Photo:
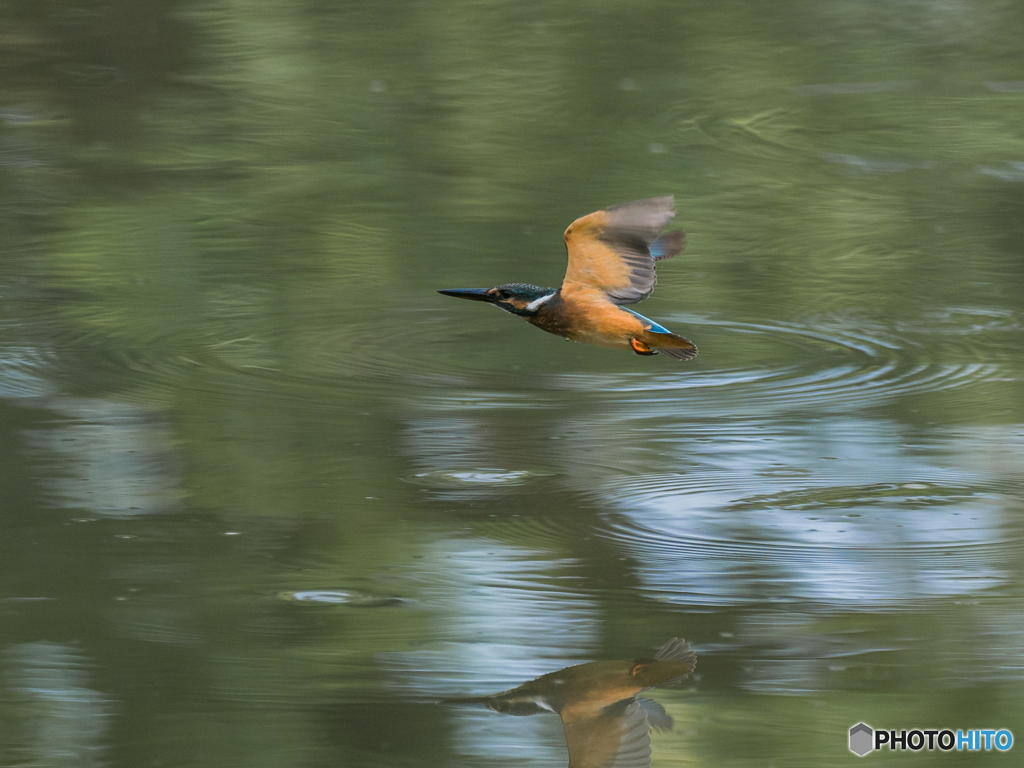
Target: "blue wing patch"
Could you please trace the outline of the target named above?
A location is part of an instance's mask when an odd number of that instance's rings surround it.
[[[649,330],[654,333],[673,334],[668,329],[656,322],[624,306],[620,306],[619,308],[635,316],[647,325],[650,326]]]
[[[686,242],[685,233],[681,231],[674,231],[661,235],[649,244],[648,250],[652,258],[657,261],[670,258],[683,250]]]

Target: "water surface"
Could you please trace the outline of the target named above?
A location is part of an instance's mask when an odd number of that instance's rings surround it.
[[[677,634],[691,639],[701,660],[690,687],[656,693],[677,727],[654,737],[654,766],[846,765],[845,730],[860,719],[881,727],[1013,727],[1024,737],[1024,501],[1024,294],[1020,34],[1024,11],[1017,3],[899,2],[666,3],[582,6],[564,2],[324,3],[164,0],[148,3],[10,2],[1,9],[0,260],[0,764],[7,766],[564,766],[558,720],[437,707],[439,697],[493,692],[576,662],[631,657]],[[555,286],[564,268],[560,232],[573,217],[604,205],[666,192],[676,194],[689,248],[661,269],[658,289],[641,311],[699,343],[703,355],[689,364],[566,343],[499,312],[435,295],[434,289],[522,280]],[[907,765],[931,765],[936,756],[902,756]]]

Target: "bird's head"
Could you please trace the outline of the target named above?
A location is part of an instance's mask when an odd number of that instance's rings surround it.
[[[556,294],[557,290],[524,283],[508,283],[488,289],[454,289],[438,290],[440,294],[471,300],[487,302],[514,314],[528,317],[536,314],[540,307]]]

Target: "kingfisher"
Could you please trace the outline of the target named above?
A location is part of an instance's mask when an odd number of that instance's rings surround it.
[[[685,246],[685,233],[679,230],[662,234],[662,230],[675,215],[675,197],[668,195],[634,201],[596,211],[574,220],[564,232],[568,265],[560,288],[546,288],[527,283],[508,283],[487,289],[447,289],[437,291],[448,296],[490,303],[510,313],[521,316],[537,327],[570,340],[616,348],[630,349],[638,355],[650,356],[662,352],[674,358],[686,360],[696,357],[699,351],[694,343],[624,305],[636,303],[650,295],[656,283],[655,263],[678,254]]]
[[[673,685],[685,679],[696,667],[696,655],[683,638],[673,637],[662,645],[653,656],[628,660],[591,662],[568,667],[542,676],[507,691],[488,696],[452,699],[446,699],[443,703],[482,704],[496,712],[515,715],[532,715],[546,712],[558,714],[562,721],[569,755],[569,768],[649,768],[651,759],[650,728],[671,729],[673,719],[654,701],[638,697],[639,692],[651,687]]]

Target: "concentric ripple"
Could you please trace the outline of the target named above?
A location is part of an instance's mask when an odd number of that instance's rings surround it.
[[[94,323],[84,306],[65,311],[46,304],[34,308],[33,324],[48,335],[51,350],[44,354],[27,345],[8,358],[8,386],[15,390],[45,391],[45,383],[32,382],[36,365],[46,375],[43,357],[87,361],[91,377],[108,383],[120,380],[138,396],[157,402],[175,397],[184,386],[229,400],[246,394],[340,407],[350,400],[338,394],[365,393],[414,400],[426,409],[555,408],[568,396],[614,400],[617,404],[671,402],[682,394],[702,397],[702,412],[772,411],[809,408],[858,409],[880,405],[894,398],[952,390],[1001,379],[1013,361],[1004,351],[1022,336],[1021,318],[965,308],[927,319],[920,327],[884,327],[852,317],[829,317],[790,322],[763,322],[695,316],[666,317],[665,322],[697,340],[703,356],[685,366],[661,359],[639,360],[625,353],[562,344],[498,317],[470,327],[441,307],[424,310],[418,294],[389,312],[352,306],[325,316],[322,304],[290,309],[286,317],[266,313],[267,298],[254,297],[254,307],[230,305],[208,322],[152,322],[145,326]],[[529,345],[530,355],[496,351],[491,326],[502,337],[502,350],[510,339]]]
[[[834,603],[878,606],[910,599],[963,594],[1000,586],[1024,547],[1024,533],[1014,521],[1015,498],[1010,480],[983,482],[971,473],[936,470],[892,481],[907,468],[874,469],[884,482],[849,482],[863,476],[858,469],[785,474],[701,472],[688,476],[664,474],[609,481],[601,490],[621,511],[609,519],[603,534],[636,557],[647,588],[656,599],[720,603],[805,599]]]
[[[702,409],[719,405],[730,410],[770,410],[813,407],[852,409],[868,407],[898,397],[955,389],[995,379],[1001,374],[999,365],[979,360],[971,351],[971,340],[942,334],[942,351],[931,351],[929,344],[910,335],[902,336],[848,320],[832,318],[805,325],[683,319],[675,322],[700,340],[704,355],[702,363],[683,371],[604,376],[564,374],[557,379],[564,388],[609,393],[617,399],[659,400],[686,391],[691,398],[701,389],[714,399],[702,399]]]
[[[675,397],[679,391],[706,391],[721,408],[734,412],[736,408],[767,410],[814,407],[853,409],[879,405],[890,399],[960,388],[999,378],[1000,365],[972,353],[973,339],[942,332],[942,349],[931,351],[927,335],[898,333],[845,319],[818,320],[808,324],[741,322],[692,318],[675,321],[701,341],[703,357],[685,368],[655,363],[638,372],[632,358],[614,358],[615,363],[630,362],[629,371],[595,374],[557,372],[565,369],[544,365],[540,373],[529,375],[530,361],[522,363],[525,380],[507,370],[507,360],[493,354],[482,338],[475,344],[473,334],[452,330],[443,314],[421,314],[395,317],[384,323],[318,323],[287,342],[255,335],[218,336],[180,350],[174,344],[149,346],[146,353],[125,353],[110,363],[136,373],[149,372],[157,384],[208,371],[212,388],[230,391],[273,391],[276,396],[329,399],[332,391],[372,390],[380,394],[405,392],[412,386],[423,403],[443,408],[450,400],[460,407],[551,407],[536,388],[603,394],[621,403]],[[432,354],[428,344],[409,345],[409,327],[415,327],[418,338],[440,341],[453,335],[466,339],[457,354]],[[539,355],[561,350],[544,345],[550,339],[536,338]],[[509,384],[518,381],[534,384],[522,392],[510,391]],[[586,350],[606,362],[608,350]],[[163,356],[152,354],[163,346]]]

